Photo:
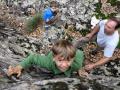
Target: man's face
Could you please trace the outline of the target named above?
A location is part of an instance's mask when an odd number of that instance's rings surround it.
[[[68,71],[68,69],[71,65],[73,61],[73,59],[69,60],[65,60],[61,55],[56,55],[54,58],[54,60],[57,66],[60,71],[65,72],[67,69]]]
[[[115,32],[115,28],[117,24],[115,21],[110,20],[106,22],[108,23],[105,24],[105,32],[107,35],[111,35]]]

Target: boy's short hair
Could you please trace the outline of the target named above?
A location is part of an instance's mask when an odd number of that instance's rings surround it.
[[[64,59],[69,61],[70,60],[73,58],[74,58],[76,51],[76,50],[72,44],[73,43],[68,42],[70,41],[64,40],[60,40],[58,41],[54,44],[52,48],[52,53],[53,51],[54,56],[57,55],[62,55],[60,56],[64,57]]]

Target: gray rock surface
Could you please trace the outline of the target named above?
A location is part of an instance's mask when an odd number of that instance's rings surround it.
[[[31,52],[34,52],[42,54],[46,54],[50,48],[51,45],[57,40],[63,37],[64,36],[64,32],[62,28],[60,28],[53,26],[51,28],[48,32],[45,32],[43,36],[41,38],[37,38],[29,37],[23,35],[15,29],[12,28],[14,27],[9,27],[2,22],[0,20],[0,90],[120,90],[120,64],[119,57],[117,61],[113,61],[109,63],[102,67],[98,68],[94,70],[89,74],[89,78],[85,78],[79,77],[75,74],[68,78],[61,75],[55,76],[54,77],[51,73],[44,70],[43,69],[44,73],[39,68],[35,68],[34,65],[29,71],[29,69],[23,72],[22,76],[20,78],[16,78],[16,76],[12,77],[7,77],[5,69],[6,71],[9,65],[11,65],[15,66],[16,65]],[[55,0],[59,3],[62,14],[61,19],[63,22],[67,22],[68,24],[75,23],[76,27],[76,28],[80,30],[85,28],[94,12],[95,8],[94,4],[98,2],[98,0]],[[35,7],[42,7],[48,4],[50,0],[26,0],[29,1],[26,5],[23,4],[16,9],[16,10],[20,10],[20,15],[16,14],[19,16],[19,19],[23,18],[23,19],[27,16],[24,16],[24,9],[32,3],[33,7],[38,11],[39,11],[39,9]],[[6,5],[7,3],[10,8],[12,4],[17,5],[22,2],[18,2],[10,3],[14,0],[6,0]],[[4,15],[5,11],[4,13],[0,12],[0,15]],[[39,3],[34,3],[34,1],[36,1]],[[14,14],[16,13],[11,12],[10,13]],[[23,17],[20,16],[21,15],[23,15]],[[4,2],[3,0],[0,1]],[[40,4],[42,3],[43,5]],[[47,33],[47,38],[46,36]]]
[[[0,76],[0,84],[1,90],[44,90],[68,90],[119,90],[120,88],[120,77],[119,79],[120,73],[120,63],[118,60],[109,63],[104,66],[92,71],[89,75],[89,78],[79,78],[77,75],[73,74],[73,76],[69,78],[60,75],[56,76],[53,76],[51,73],[47,72],[46,73],[44,69],[41,73],[41,70],[33,67],[29,70],[24,71],[22,75],[19,79],[14,76],[15,77],[8,78],[5,72],[9,65],[13,65],[14,66],[18,64],[22,59],[28,55],[28,53],[33,52],[40,53],[42,54],[47,53],[49,48],[48,48],[45,40],[47,40],[48,39],[43,39],[43,42],[42,40],[29,37],[26,37],[20,34],[13,30],[14,31],[10,32],[8,31],[13,29],[8,29],[4,30],[4,28],[2,29],[0,29],[0,74],[3,76]],[[52,42],[48,40],[48,44],[50,44]],[[52,33],[56,33],[57,32],[53,30]]]
[[[77,24],[77,28],[78,30],[82,30],[82,29],[86,28],[86,23],[90,24],[90,20],[93,15],[95,11],[95,6],[94,4],[98,3],[98,0],[56,0],[58,3],[61,13],[61,20],[64,22],[72,23]],[[9,11],[12,12],[15,14],[16,13],[17,15],[21,15],[20,16],[25,14],[25,15],[27,14],[28,16],[29,10],[27,9],[31,8],[33,8],[37,11],[35,12],[42,12],[45,7],[49,6],[49,2],[52,0],[43,1],[45,0],[25,0],[17,2],[15,1],[12,2],[12,0],[7,0],[9,1],[8,6],[10,7],[12,3],[12,9]],[[13,8],[17,7],[16,8],[16,9]]]

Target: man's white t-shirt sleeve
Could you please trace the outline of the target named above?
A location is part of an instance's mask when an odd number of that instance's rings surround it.
[[[98,24],[100,27],[103,23],[103,20],[101,22],[100,20]]]
[[[100,27],[104,25],[108,20],[107,19],[105,20],[98,21],[100,22],[98,24]]]
[[[104,49],[104,56],[107,57],[112,57],[113,54],[115,50],[116,46],[112,45],[107,45]]]

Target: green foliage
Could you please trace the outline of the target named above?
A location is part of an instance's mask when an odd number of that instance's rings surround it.
[[[117,48],[119,48],[120,50],[120,39],[119,37],[119,42],[117,46]]]
[[[86,36],[86,34],[90,33],[89,29],[83,29],[78,32],[80,32],[82,36]]]
[[[118,2],[118,0],[108,0],[108,3],[111,3],[112,6],[116,6]]]
[[[27,32],[31,33],[31,32],[35,31],[35,30],[39,24],[43,22],[42,18],[42,14],[39,13],[29,19],[27,22],[26,28]]]
[[[113,13],[105,15],[105,14],[100,11],[101,7],[102,7],[102,3],[98,2],[100,3],[95,4],[96,8],[95,12],[97,12],[95,14],[96,18],[101,19],[106,19],[112,17],[116,15],[116,13]],[[118,4],[119,3],[120,3],[118,0],[108,0],[107,4],[108,3],[109,3],[113,6],[117,6]]]

